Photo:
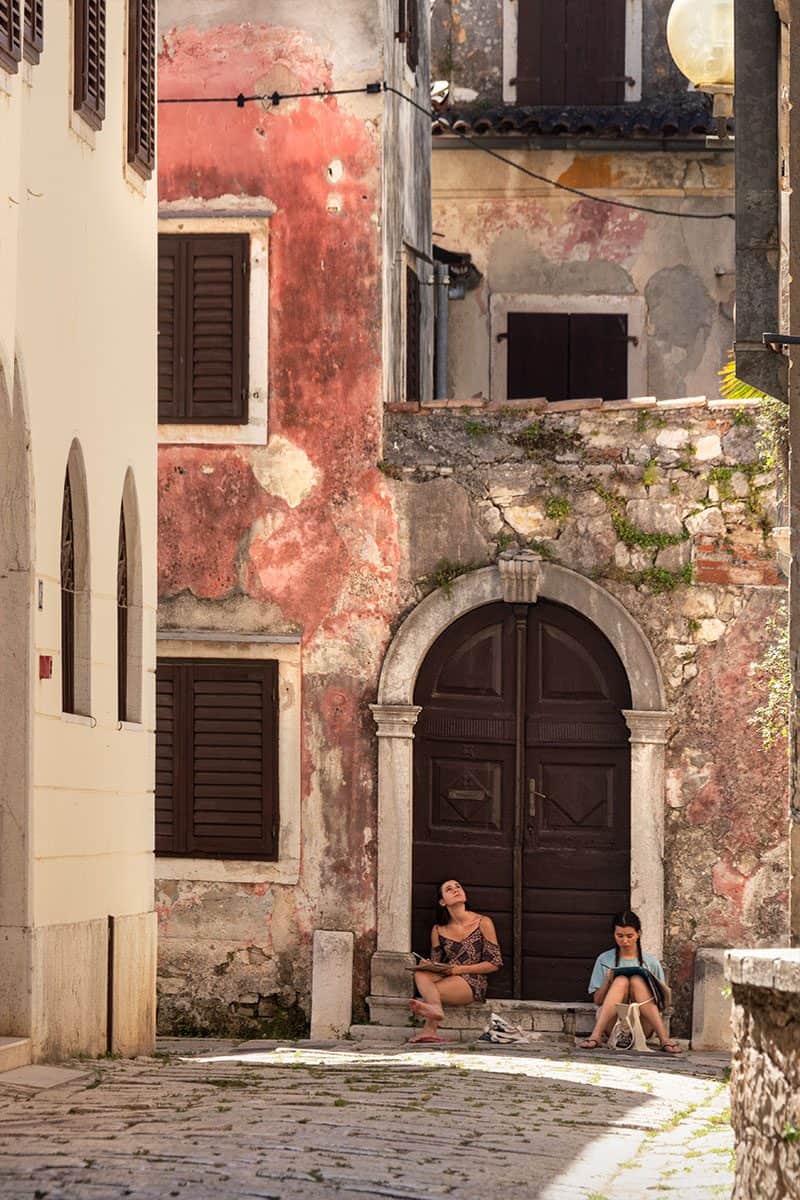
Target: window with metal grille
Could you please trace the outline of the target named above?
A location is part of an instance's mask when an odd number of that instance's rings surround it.
[[[73,714],[76,710],[75,699],[75,589],[76,585],[74,528],[72,498],[69,471],[66,472],[62,505],[60,578],[61,592],[61,662],[62,684],[62,711]]]
[[[0,0],[0,67],[11,73],[16,72],[22,56],[22,37],[20,0]]]
[[[124,504],[120,509],[117,569],[117,695],[118,721],[128,721],[128,610],[130,593],[126,529]]]
[[[278,811],[277,770],[278,667],[275,661],[241,661],[159,658],[156,679],[156,852],[162,854],[264,860],[277,858]]]
[[[246,424],[248,419],[248,329],[249,241],[247,234],[210,234],[180,235],[159,235],[158,291],[158,325],[159,419],[160,423],[185,422],[217,424]]]
[[[421,396],[421,289],[419,279],[413,267],[407,266],[406,271],[406,400],[411,401],[421,401]]]
[[[23,15],[23,54],[25,59],[32,64],[38,63],[43,48],[44,30],[44,0],[24,0]]]
[[[509,312],[507,319],[507,399],[546,398],[550,401],[593,398],[612,400],[628,397],[628,317],[623,314],[541,313]]]
[[[625,99],[626,0],[518,0],[518,47],[516,89],[518,103],[528,105],[601,105],[622,103]]]
[[[128,64],[127,160],[145,180],[151,177],[155,160],[155,0],[129,0]]]
[[[74,58],[73,107],[92,128],[99,129],[105,116],[106,63],[106,0],[74,0]]]

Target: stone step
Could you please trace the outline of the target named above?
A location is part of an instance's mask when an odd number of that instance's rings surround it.
[[[30,1039],[18,1037],[0,1037],[0,1073],[29,1065],[31,1061],[31,1043]]]
[[[370,1025],[351,1025],[349,1031],[350,1037],[355,1041],[364,1044],[372,1043],[402,1045],[414,1034],[415,1028],[409,1026],[369,1024]],[[475,1044],[483,1029],[442,1025],[439,1031],[440,1035],[448,1041],[461,1044]],[[519,1045],[564,1046],[573,1044],[574,1040],[561,1033],[526,1032],[527,1041]]]
[[[588,1034],[592,1030],[596,1014],[596,1007],[590,1003],[563,1003],[536,1001],[492,1000],[488,1002],[446,1010],[446,1028],[454,1030],[466,1030],[471,1038],[485,1028],[492,1012],[502,1016],[525,1031],[571,1037]],[[409,1028],[408,998],[371,996],[367,999],[372,1026]]]

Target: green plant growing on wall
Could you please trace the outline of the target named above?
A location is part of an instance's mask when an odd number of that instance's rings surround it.
[[[528,458],[548,458],[560,453],[565,453],[576,450],[583,440],[578,433],[563,430],[555,426],[546,426],[543,421],[533,421],[524,427],[514,438],[514,442],[524,450]]]
[[[491,426],[479,421],[469,420],[465,422],[465,431],[470,438],[475,439],[479,439],[488,436],[492,431]]]
[[[571,511],[571,504],[567,497],[561,495],[548,497],[545,506],[545,514],[548,519],[556,521],[562,521],[570,515]]]
[[[424,577],[424,581],[430,583],[442,590],[446,597],[451,598],[454,583],[457,578],[477,568],[479,564],[473,562],[461,563],[442,558],[437,564],[433,572],[429,575]]]
[[[756,665],[756,673],[764,681],[760,689],[766,698],[749,719],[749,723],[759,730],[764,748],[769,749],[782,739],[788,739],[788,730],[792,688],[789,646],[789,626],[787,609],[783,605],[777,615],[768,621],[766,628],[769,639],[769,643],[762,657]]]
[[[687,563],[683,568],[674,572],[662,567],[653,566],[635,573],[637,586],[646,586],[656,595],[670,593],[683,584],[691,584],[693,577],[693,568],[691,563]]]
[[[379,460],[376,465],[378,470],[387,477],[397,480],[402,479],[402,472],[401,468],[384,460]]]
[[[527,543],[527,547],[546,561],[557,562],[558,558],[551,545],[534,538],[530,538]]]
[[[650,427],[660,429],[666,427],[666,418],[661,413],[646,409],[642,409],[637,413],[636,422],[636,431],[641,433],[647,431]]]
[[[658,479],[658,466],[656,460],[651,458],[646,465],[643,471],[642,478],[642,483],[648,488],[656,484]]]
[[[624,510],[625,499],[597,484],[593,489],[607,505],[616,535],[628,548],[636,547],[641,549],[658,550],[683,543],[689,539],[689,533],[684,529],[680,533],[670,534],[658,531],[648,531],[639,527],[627,517]]]
[[[735,357],[731,351],[728,361],[718,373],[721,380],[720,391],[725,399],[758,399],[762,428],[758,443],[758,449],[766,468],[775,470],[785,477],[788,449],[788,405],[743,382],[736,377]],[[734,424],[747,424],[747,421],[737,421],[736,414],[744,410],[736,410],[733,418]]]

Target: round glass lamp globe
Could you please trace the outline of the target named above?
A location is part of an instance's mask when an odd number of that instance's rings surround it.
[[[667,28],[667,41],[671,55],[679,69],[697,88],[712,90],[715,85],[732,86],[734,82],[734,0],[674,0],[668,17]]]

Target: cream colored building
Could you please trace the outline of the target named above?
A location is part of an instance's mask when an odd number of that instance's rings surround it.
[[[153,911],[153,698],[155,555],[155,181],[150,178],[154,154],[154,0],[12,0],[0,6],[12,27],[0,29],[0,658],[0,1035],[30,1040],[12,1053],[38,1060],[74,1053],[141,1052],[153,1044],[156,916]]]

